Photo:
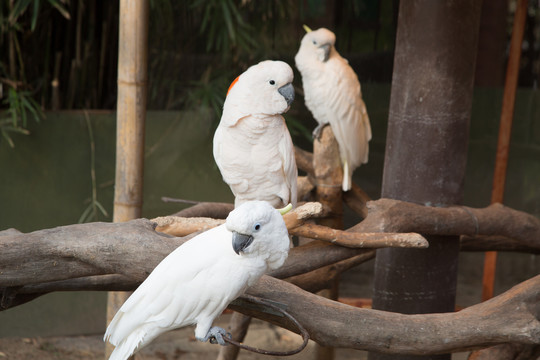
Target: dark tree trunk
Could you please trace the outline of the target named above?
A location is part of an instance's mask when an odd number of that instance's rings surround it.
[[[434,206],[460,204],[462,200],[468,141],[469,126],[481,5],[481,0],[462,0],[451,2],[422,1],[402,1],[400,5],[397,34],[382,192],[382,196],[395,199]],[[454,310],[459,246],[459,237],[428,236],[430,247],[424,250],[382,249],[376,252],[373,307],[380,310],[411,314],[449,312]],[[370,360],[391,359],[416,359],[420,357],[370,353]],[[450,359],[450,355],[434,355],[425,359]]]

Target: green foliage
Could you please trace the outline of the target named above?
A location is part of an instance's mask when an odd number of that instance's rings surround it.
[[[7,109],[0,113],[0,132],[4,140],[13,148],[15,145],[10,133],[29,134],[27,123],[29,117],[38,122],[44,117],[43,113],[32,92],[24,89],[30,88],[26,82],[26,76],[23,55],[17,33],[23,33],[28,24],[31,32],[35,30],[40,11],[42,0],[16,0],[12,2],[4,0],[0,5],[0,31],[2,35],[0,41],[8,43],[9,62],[7,66],[0,62],[0,96],[2,107]],[[56,9],[63,16],[69,19],[69,14],[65,7],[57,0],[47,0],[48,4]],[[31,12],[30,20],[22,21],[21,19],[27,12]],[[7,96],[3,96],[4,86],[8,88]]]
[[[17,133],[26,135],[30,134],[27,128],[28,117],[32,118],[34,121],[38,122],[45,117],[39,105],[32,97],[30,91],[18,91],[14,88],[9,88],[7,97],[2,102],[2,104],[7,106],[7,111],[0,113],[0,130],[2,137],[12,148],[15,146],[13,140],[10,135],[10,133]]]

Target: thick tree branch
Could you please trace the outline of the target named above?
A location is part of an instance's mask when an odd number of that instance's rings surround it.
[[[234,208],[234,204],[230,203],[214,202],[202,202],[188,208],[182,210],[172,215],[174,216],[190,218],[195,217],[207,217],[215,219],[225,219],[228,215]]]
[[[365,220],[349,230],[360,232],[415,232],[425,235],[468,235],[472,236],[481,235],[495,235],[511,238],[526,246],[536,248],[540,248],[540,219],[529,214],[506,207],[500,204],[494,204],[482,209],[471,208],[463,206],[459,206],[443,208],[426,206],[390,199],[380,199],[380,200],[368,202],[369,213]]]
[[[463,351],[509,342],[524,344],[540,344],[540,276],[535,277],[486,302],[468,308],[456,313],[409,315],[366,309],[361,309],[338,303],[307,292],[291,284],[266,276],[257,284],[248,290],[248,294],[286,305],[286,310],[301,323],[309,332],[312,339],[323,345],[389,353],[424,355]],[[230,307],[234,310],[269,321],[294,331],[294,327],[282,317],[244,307],[238,307],[233,303]]]

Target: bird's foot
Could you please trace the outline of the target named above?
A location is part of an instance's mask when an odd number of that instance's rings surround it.
[[[314,139],[319,140],[321,136],[322,131],[325,126],[330,125],[327,123],[323,124],[320,124],[313,130],[312,135]]]
[[[218,345],[226,346],[227,344],[224,339],[225,337],[231,339],[232,339],[232,335],[224,329],[216,326],[215,326],[211,328],[210,328],[204,340],[205,341],[209,340],[211,344],[220,344]]]

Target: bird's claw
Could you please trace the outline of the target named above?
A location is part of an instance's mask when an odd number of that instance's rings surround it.
[[[313,139],[318,140],[320,140],[321,134],[323,129],[328,123],[324,124],[320,124],[314,129],[312,133]]]
[[[224,329],[216,326],[210,329],[207,335],[207,339],[209,340],[211,344],[218,344],[224,346],[229,345],[226,343],[224,338],[232,339],[232,335]]]

